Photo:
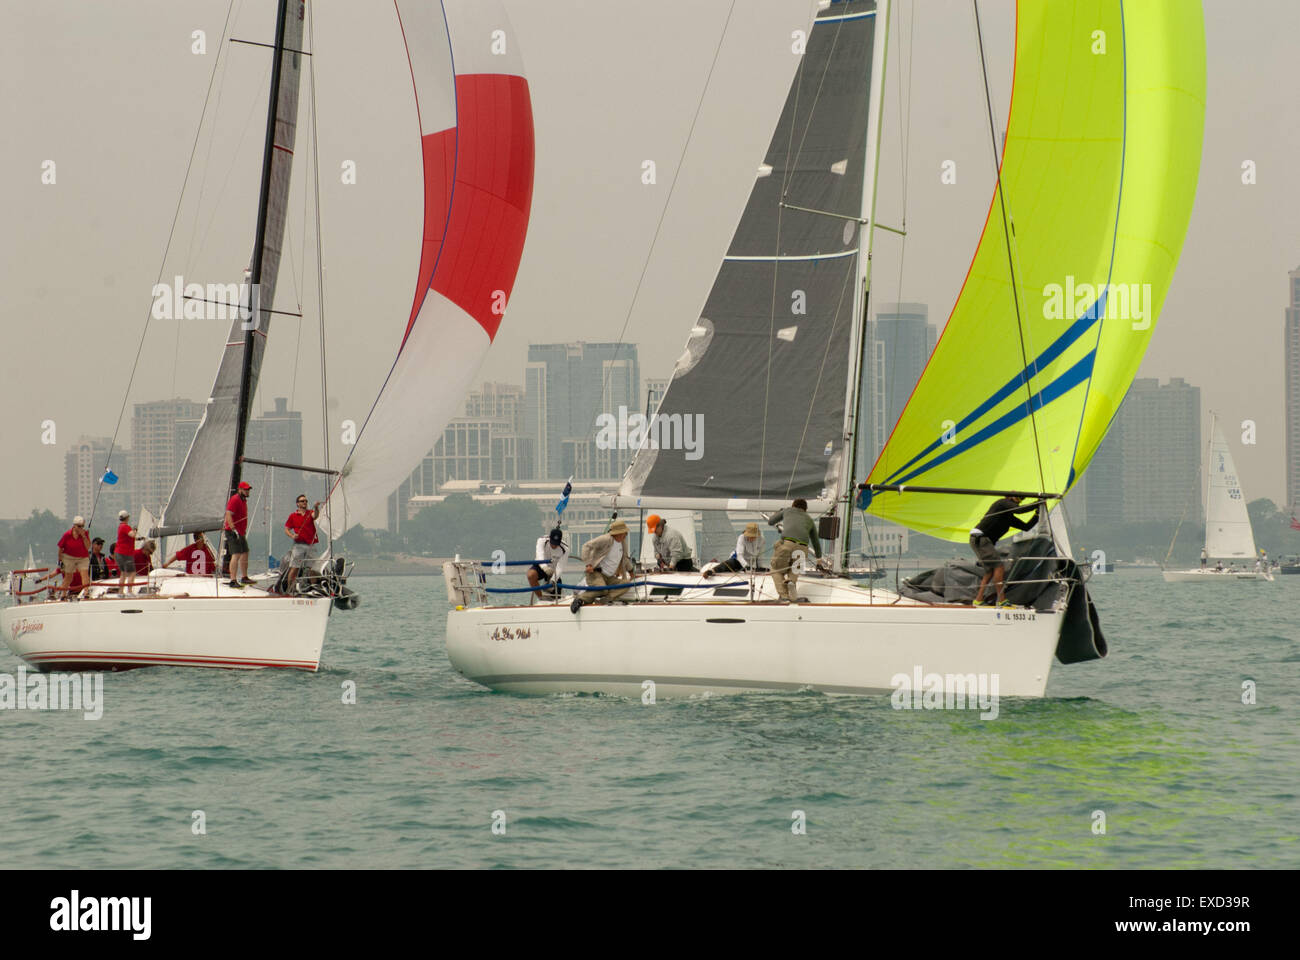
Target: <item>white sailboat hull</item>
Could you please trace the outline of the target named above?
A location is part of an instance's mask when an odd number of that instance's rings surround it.
[[[447,653],[452,664],[464,677],[496,690],[523,693],[584,692],[641,697],[646,680],[654,681],[656,696],[811,689],[834,694],[876,694],[896,690],[902,677],[941,675],[946,690],[995,676],[998,696],[1043,696],[1064,618],[1064,608],[1042,612],[1029,609],[920,604],[877,590],[870,604],[863,589],[832,581],[800,581],[800,592],[814,602],[795,604],[752,602],[747,598],[721,601],[678,599],[640,603],[587,605],[575,616],[566,604],[455,609],[447,617]]]
[[[104,595],[102,586],[91,590],[101,595],[91,599],[20,604],[0,610],[0,629],[9,648],[26,663],[42,671],[124,670],[150,666],[179,666],[233,669],[287,668],[317,671],[332,602],[329,598],[274,596],[253,588],[237,590],[200,577],[163,578],[162,589],[152,594],[124,596]],[[156,574],[151,584],[157,590],[160,582]]]
[[[1196,583],[1219,582],[1231,580],[1248,580],[1273,582],[1274,578],[1270,573],[1261,571],[1235,570],[1222,570],[1206,569],[1167,570],[1161,571],[1166,582],[1175,583],[1198,582]]]

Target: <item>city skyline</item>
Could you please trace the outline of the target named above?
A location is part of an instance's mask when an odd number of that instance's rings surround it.
[[[604,43],[627,13],[617,4],[569,19],[560,7],[508,2],[534,85],[539,143],[536,212],[513,302],[479,380],[502,380],[524,360],[529,340],[608,342],[624,324],[647,369],[669,369],[694,321],[749,187],[734,171],[752,170],[780,105],[792,3],[755,2],[732,24],[724,2],[666,0],[640,24],[645,43],[635,48]],[[11,37],[27,38],[6,59],[12,69],[64,79],[4,105],[9,126],[32,134],[0,160],[0,179],[14,228],[4,233],[5,327],[23,364],[6,378],[0,444],[25,467],[0,479],[0,515],[21,517],[35,506],[58,511],[67,445],[80,436],[109,436],[135,351],[141,315],[176,201],[211,63],[189,52],[194,27],[219,35],[225,5],[198,2],[161,8],[124,2],[108,19],[59,2],[7,12]],[[1267,497],[1285,508],[1299,495],[1287,477],[1286,368],[1274,352],[1294,294],[1279,297],[1280,278],[1300,264],[1293,224],[1280,212],[1300,208],[1297,184],[1285,173],[1300,148],[1298,125],[1284,123],[1298,70],[1286,39],[1300,31],[1300,6],[1279,1],[1254,5],[1274,28],[1261,34],[1227,2],[1205,4],[1209,86],[1200,186],[1183,256],[1140,378],[1186,377],[1226,422],[1254,421],[1258,434],[1238,463],[1248,498]],[[359,29],[366,13],[343,8],[322,15],[319,29],[322,169],[353,158],[362,174],[354,188],[322,180],[326,221],[336,227],[324,256],[331,317],[345,318],[331,335],[328,408],[331,463],[340,457],[338,421],[364,421],[375,380],[391,361],[351,319],[382,310],[407,312],[414,264],[387,262],[374,238],[416,232],[419,218],[397,183],[418,169],[418,151],[404,157],[410,78],[386,31]],[[907,254],[894,238],[877,240],[873,298],[929,302],[936,326],[946,321],[991,197],[992,171],[971,24],[937,4],[915,9],[915,47],[898,36],[887,82],[879,216],[883,224],[908,223]],[[256,197],[256,149],[204,170],[213,188],[200,211],[187,206],[180,230],[195,256],[181,264],[208,279],[238,279]],[[131,400],[206,391],[222,331],[172,325],[145,350]],[[289,322],[268,349],[267,377],[304,412],[307,460],[322,458],[315,327],[308,321],[296,337]],[[1009,6],[984,4],[995,115],[1006,116]],[[232,70],[220,139],[237,143],[260,78]],[[54,323],[96,387],[55,391],[64,357],[50,346]],[[324,67],[341,48],[376,68],[364,81]],[[304,264],[295,261],[285,309],[313,307]],[[232,28],[237,36],[264,36],[266,12],[249,9]],[[685,68],[667,74],[657,67],[655,49],[671,43]],[[659,189],[643,187],[639,168],[648,155],[659,159]],[[59,161],[58,185],[40,183],[41,164]],[[941,184],[937,170],[950,159],[960,172],[954,184]],[[58,425],[58,441],[43,445],[40,426],[48,420]],[[112,90],[87,81],[96,74],[120,77]],[[175,80],[163,91],[154,81],[160,69]],[[86,138],[109,147],[88,156]],[[900,141],[904,128],[913,131],[906,155]],[[94,264],[78,284],[66,277]],[[357,103],[395,105],[358,112]]]

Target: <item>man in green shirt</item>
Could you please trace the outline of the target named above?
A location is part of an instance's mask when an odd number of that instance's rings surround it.
[[[807,512],[807,500],[794,499],[791,506],[777,511],[766,519],[769,525],[779,525],[783,537],[774,547],[771,565],[771,576],[779,598],[788,602],[807,602],[796,595],[796,587],[798,576],[797,564],[800,558],[805,558],[810,545],[819,561],[822,556],[822,550],[815,523]]]

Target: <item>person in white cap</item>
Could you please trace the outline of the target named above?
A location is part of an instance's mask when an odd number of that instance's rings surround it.
[[[119,523],[114,550],[114,557],[119,569],[119,593],[124,592],[125,588],[134,584],[135,576],[135,566],[136,540],[140,539],[138,532],[129,522],[129,511],[121,510],[118,515]]]
[[[70,529],[64,533],[58,542],[58,560],[63,572],[62,597],[71,596],[70,589],[75,578],[79,578],[76,592],[80,593],[89,586],[90,578],[89,574],[90,562],[89,557],[91,549],[90,539],[82,516],[76,516]]]

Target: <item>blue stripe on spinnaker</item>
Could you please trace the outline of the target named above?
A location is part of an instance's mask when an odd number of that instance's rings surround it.
[[[969,437],[905,476],[885,481],[889,483],[904,483],[962,453],[1027,418],[1032,410],[1039,409],[1064,395],[1090,377],[1096,354],[1095,349],[1033,396],[1029,402],[1017,406]]]
[[[1108,287],[1091,306],[1044,351],[969,414],[956,423],[956,430],[960,432],[1028,383],[1042,368],[1051,364],[1079,339],[1104,313]],[[898,468],[883,483],[899,483],[898,476],[920,460],[944,444],[940,437]]]

